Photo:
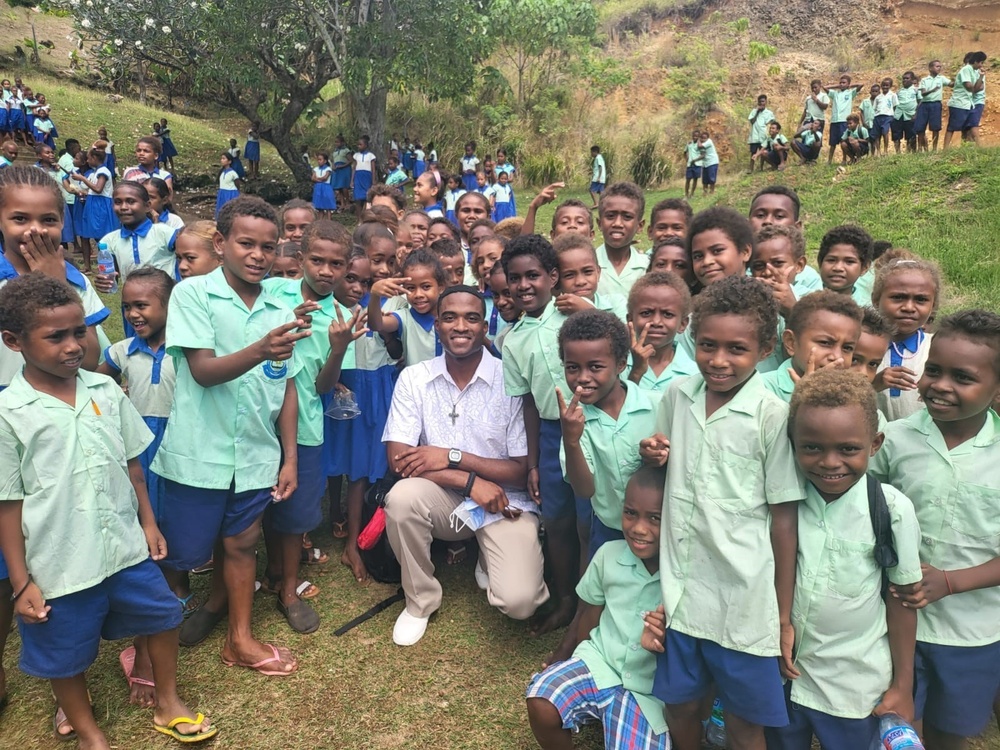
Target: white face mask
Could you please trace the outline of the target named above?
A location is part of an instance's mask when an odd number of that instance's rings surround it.
[[[457,533],[466,528],[476,531],[498,521],[510,519],[500,513],[489,513],[472,499],[466,499],[463,503],[456,507],[450,516],[450,525]],[[538,505],[527,498],[516,495],[508,498],[510,507],[518,509],[524,513],[539,513]]]

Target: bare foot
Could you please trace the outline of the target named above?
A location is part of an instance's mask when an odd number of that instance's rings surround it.
[[[361,558],[356,544],[352,544],[348,543],[345,547],[344,551],[341,557],[341,563],[351,569],[353,575],[359,583],[364,583],[370,580],[370,576]]]
[[[576,609],[576,603],[574,597],[563,597],[545,618],[534,617],[529,623],[529,636],[539,636],[567,626],[573,619]]]

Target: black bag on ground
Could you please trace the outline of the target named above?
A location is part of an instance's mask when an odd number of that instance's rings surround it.
[[[399,584],[401,580],[401,568],[390,545],[387,534],[383,531],[380,537],[370,549],[359,549],[360,557],[372,578],[377,582],[389,584]],[[380,509],[384,513],[385,497],[394,484],[396,479],[390,477],[379,480],[369,488],[365,495],[362,510],[362,532]]]

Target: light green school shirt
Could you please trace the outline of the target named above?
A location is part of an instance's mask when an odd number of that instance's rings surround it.
[[[557,386],[568,399],[570,393],[559,354],[558,334],[567,317],[557,310],[553,299],[546,307],[540,317],[536,318],[525,315],[511,327],[503,342],[502,355],[506,395],[521,396],[531,394],[541,419],[558,420],[560,416],[555,391]]]
[[[866,306],[873,306],[872,298],[871,298],[875,274],[874,269],[871,267],[857,279],[852,296],[859,305]]]
[[[809,293],[823,289],[822,280],[818,272],[810,266],[807,265],[796,277],[791,286],[797,300]]]
[[[584,661],[598,689],[606,689],[620,685],[631,693],[654,733],[661,734],[667,731],[663,703],[652,696],[657,656],[641,647],[644,614],[660,605],[660,572],[650,574],[642,561],[633,554],[624,540],[614,540],[604,544],[594,555],[576,589],[581,600],[604,608],[598,624],[574,651],[573,656]]]
[[[696,162],[700,161],[702,157],[697,142],[694,141],[687,144],[686,150],[687,167],[695,166]]]
[[[920,550],[921,561],[942,570],[962,569],[982,564],[1000,556],[1000,416],[989,410],[985,424],[975,437],[949,451],[939,430],[925,409],[903,420],[891,422],[884,429],[885,441],[880,451],[873,457],[869,471],[878,478],[891,484],[912,500],[922,535]],[[1000,641],[1000,586],[945,597],[918,612],[918,641],[953,646],[980,646]]]
[[[790,403],[791,398],[795,387],[795,382],[792,377],[790,371],[793,367],[791,359],[789,359],[775,370],[762,373],[761,377],[766,388],[772,393],[786,403]]]
[[[715,166],[720,163],[718,153],[713,141],[711,139],[707,139],[699,146],[699,150],[703,155],[703,160],[701,166],[706,167]]]
[[[983,88],[973,94],[973,107],[983,104],[985,104],[986,91],[985,82]]]
[[[594,294],[593,304],[595,308],[601,310],[615,314],[622,322],[627,322],[627,297],[617,294],[602,294],[598,292]]]
[[[664,392],[669,384],[678,378],[699,373],[696,362],[682,347],[678,346],[676,339],[674,343],[674,355],[669,365],[658,375],[648,366],[640,380],[639,387],[658,400],[660,394]],[[631,353],[626,373],[631,371],[632,367]]]
[[[891,683],[893,675],[885,605],[881,597],[882,570],[874,560],[875,536],[871,524],[866,480],[862,478],[846,494],[828,504],[809,482],[806,486],[806,500],[799,505],[797,572],[792,617],[796,635],[795,664],[802,675],[791,683],[791,701],[834,716],[851,719],[867,718]],[[920,533],[912,503],[894,487],[883,485],[899,564],[886,572],[894,584],[905,585],[922,580],[919,555]]]
[[[871,129],[874,125],[875,109],[872,99],[870,97],[862,100],[859,107],[862,124],[867,128]]]
[[[604,157],[600,154],[597,154],[592,161],[592,183],[606,183],[606,169]]]
[[[128,474],[127,461],[140,455],[154,439],[142,418],[118,385],[106,376],[81,370],[77,375],[75,406],[35,390],[19,372],[0,396],[0,501],[23,501],[21,523],[24,540],[27,569],[47,600],[92,588],[115,573],[147,560],[150,554],[138,518],[138,500]]]
[[[919,100],[919,94],[916,86],[911,85],[900,89],[897,94],[897,104],[894,116],[895,120],[908,121],[915,119],[917,107]]]
[[[808,117],[820,121],[825,121],[826,113],[829,109],[830,99],[826,92],[820,91],[815,100],[811,94],[805,99],[805,109]],[[828,105],[826,109],[821,107],[819,103]]]
[[[779,132],[774,137],[768,136],[762,144],[765,149],[771,149],[775,146],[788,146],[788,138]]]
[[[352,312],[338,303],[332,295],[318,301],[320,308],[310,314],[312,318],[312,336],[299,340],[294,349],[300,368],[294,379],[298,398],[298,424],[297,443],[306,446],[317,446],[322,444],[324,439],[324,408],[316,386],[318,375],[330,356],[331,350],[328,332],[329,327],[336,319],[336,310],[338,306],[345,321],[350,319]],[[303,279],[266,279],[262,285],[291,311],[304,301],[302,294]],[[345,353],[341,367],[345,370],[354,368],[354,348],[352,343]]]
[[[210,489],[228,489],[234,482],[236,493],[273,487],[278,474],[280,450],[275,424],[284,400],[287,379],[298,374],[298,356],[282,362],[266,361],[231,381],[206,388],[196,383],[183,349],[211,349],[217,357],[232,354],[262,339],[269,331],[294,319],[293,314],[263,286],[250,310],[227,283],[222,267],[207,275],[186,279],[176,286],[170,298],[166,334],[167,353],[175,358],[176,380],[175,395],[165,435],[151,467],[156,474],[185,485]]]
[[[958,109],[969,110],[974,108],[973,93],[965,88],[964,83],[974,84],[979,80],[980,72],[975,70],[972,66],[967,64],[961,68],[956,77],[951,96],[948,102],[948,107]]]
[[[775,119],[774,113],[768,107],[761,111],[754,121],[754,115],[759,111],[754,107],[747,116],[748,121],[753,120],[750,126],[750,133],[748,137],[748,143],[763,143],[768,137],[768,124]]]
[[[620,274],[614,267],[609,259],[605,245],[602,243],[596,250],[598,264],[601,269],[601,276],[598,286],[598,293],[603,294],[616,294],[627,298],[634,283],[645,274],[649,264],[649,256],[639,250],[634,245],[630,249],[630,255]]]
[[[638,450],[640,441],[655,433],[654,399],[637,385],[622,381],[627,389],[625,400],[617,421],[595,405],[581,404],[586,423],[580,445],[588,467],[593,475],[595,492],[591,500],[593,511],[602,523],[609,528],[620,530],[626,484],[633,473],[643,465]],[[561,443],[560,456],[563,475],[567,476],[565,447]]]
[[[831,114],[830,121],[833,124],[846,122],[847,116],[851,113],[853,106],[853,101],[857,94],[857,90],[852,87],[843,90],[835,89],[830,89],[828,92],[831,98],[831,105],[829,109]]]
[[[921,102],[938,102],[942,101],[943,88],[951,84],[951,80],[947,77],[942,75],[936,76],[925,76],[919,81],[919,90],[927,90],[937,88],[937,90],[922,96]]]
[[[760,656],[776,656],[780,653],[778,605],[774,585],[774,561],[770,538],[770,505],[801,501],[806,493],[799,475],[787,435],[787,406],[767,390],[758,374],[752,375],[732,400],[706,419],[706,386],[701,374],[673,382],[659,404],[656,429],[671,440],[660,542],[663,600],[669,627],[694,637],[708,639],[725,647]]]
[[[847,129],[842,137],[842,142],[847,142],[851,138],[861,141],[866,141],[870,135],[868,129],[863,126],[859,125],[859,127],[855,129]]]

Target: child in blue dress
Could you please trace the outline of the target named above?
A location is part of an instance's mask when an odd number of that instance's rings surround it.
[[[160,123],[160,137],[162,144],[162,149],[161,160],[168,168],[172,173],[174,170],[173,158],[179,154],[170,136],[170,130],[166,118],[161,118]]]
[[[219,177],[219,187],[215,212],[216,221],[222,208],[228,202],[237,198],[240,194],[239,187],[242,181],[240,175],[235,169],[231,151],[222,153],[220,157],[221,171]],[[235,143],[235,139],[231,142]]]
[[[352,198],[349,190],[351,183],[352,172],[351,165],[351,151],[346,145],[343,135],[339,134],[335,137],[332,155],[332,165],[333,173],[332,184],[335,194],[339,193],[339,204],[346,208],[352,204]]]
[[[104,152],[91,147],[87,155],[87,164],[93,170],[88,177],[74,172],[72,179],[86,186],[88,191],[82,214],[82,225],[77,228],[78,235],[84,239],[84,266],[89,270],[91,265],[91,250],[89,240],[97,240],[119,227],[119,220],[114,212],[112,199],[113,187],[112,175],[104,164],[105,158]]]
[[[260,146],[259,139],[260,122],[254,122],[248,131],[244,149],[244,156],[247,161],[247,179],[255,179],[259,177]]]
[[[509,173],[505,171],[501,171],[498,176],[498,183],[493,186],[494,198],[493,220],[498,223],[505,219],[515,217],[517,214],[514,195],[512,188],[509,183]]]
[[[353,190],[353,198],[359,223],[364,210],[367,198],[367,193],[373,184],[377,161],[375,154],[369,151],[369,136],[361,136],[358,141],[358,151],[353,154],[354,163],[352,167],[351,185]]]
[[[98,136],[99,140],[106,142],[105,151],[106,155],[105,165],[113,175],[117,175],[117,170],[115,144],[109,139],[107,128],[102,126],[98,130]],[[69,144],[69,140],[67,140],[67,148]]]
[[[333,171],[329,163],[329,155],[325,152],[318,152],[317,157],[318,166],[312,169],[313,173],[311,179],[313,186],[312,199],[313,207],[319,212],[320,218],[330,218],[331,213],[337,209],[337,204],[332,184]]]
[[[419,141],[416,141],[414,145],[414,157],[413,176],[416,180],[426,169],[425,153]]]
[[[464,186],[467,191],[473,191],[477,189],[477,174],[480,161],[475,154],[476,143],[471,141],[465,144],[465,155],[461,158],[462,172],[462,178]]]
[[[241,153],[235,138],[229,140],[230,148],[226,151],[231,160],[231,167],[237,174],[241,180],[244,178],[245,174],[244,168],[240,159]]]
[[[447,189],[444,196],[445,204],[445,217],[453,224],[457,225],[457,220],[455,210],[458,199],[467,192],[462,185],[462,181],[459,175],[449,175],[447,179]]]

